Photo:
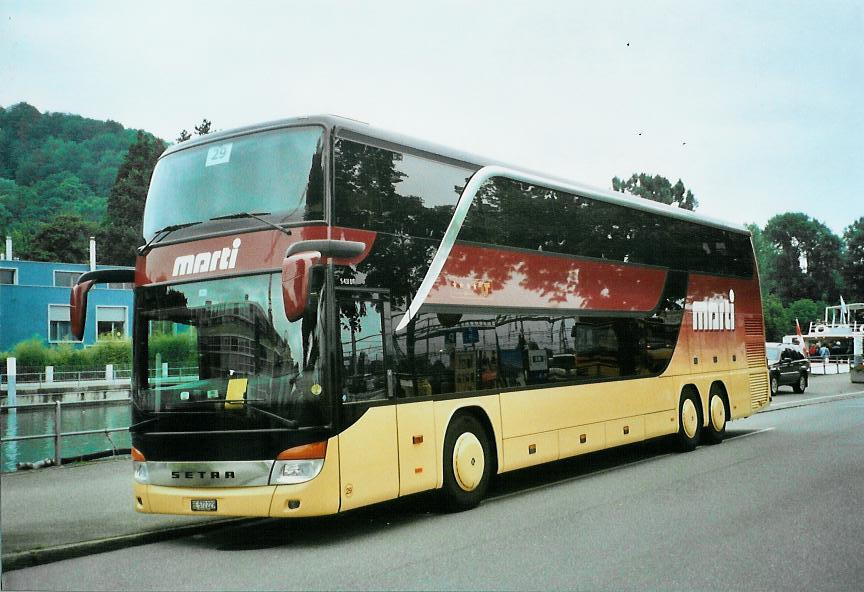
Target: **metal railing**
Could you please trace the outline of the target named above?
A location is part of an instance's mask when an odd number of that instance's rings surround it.
[[[15,377],[18,385],[32,388],[73,386],[77,388],[90,384],[110,382],[126,385],[131,381],[132,373],[132,366],[115,366],[112,372],[113,378],[106,380],[106,371],[105,367],[85,369],[54,371],[50,373],[45,369],[40,367],[20,367]],[[174,378],[185,378],[198,375],[198,367],[169,367],[166,372],[161,372],[155,368],[149,369],[149,377],[167,380]],[[5,372],[0,372],[0,384],[4,389],[8,383],[8,378]]]
[[[93,383],[106,382],[105,373],[104,369],[97,371],[90,370],[54,372],[52,380],[48,380],[45,372],[16,373],[16,384],[21,385],[44,387],[49,386],[66,386],[70,385],[81,386]],[[127,383],[131,378],[131,369],[114,369],[113,378],[107,382],[119,382]],[[4,373],[0,379],[4,385],[9,381]]]
[[[822,374],[839,374],[848,372],[853,362],[853,355],[849,354],[843,354],[839,355],[830,355],[826,357],[814,356],[808,356],[807,359],[810,363],[811,373],[815,367],[822,368]]]
[[[112,450],[116,454],[118,449],[110,435],[112,433],[129,431],[129,426],[118,428],[109,428],[68,432],[62,432],[62,406],[92,405],[92,402],[73,402],[63,403],[58,400],[53,403],[17,405],[5,405],[1,407],[4,412],[10,413],[19,410],[32,410],[42,408],[54,408],[54,433],[22,436],[16,436],[0,438],[0,444],[22,441],[41,439],[54,439],[54,464],[58,466],[62,464],[62,438],[68,436],[74,436],[100,434],[104,434],[111,444]],[[118,401],[112,401],[112,403],[130,402],[131,398]]]
[[[809,328],[809,335],[818,338],[831,338],[833,335],[830,329],[841,329],[845,332],[858,333],[864,333],[864,323],[854,319],[850,322],[837,322],[835,318],[830,321],[811,321]]]

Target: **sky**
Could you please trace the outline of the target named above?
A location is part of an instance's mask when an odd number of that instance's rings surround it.
[[[207,117],[220,130],[276,119],[311,114],[337,114],[444,145],[601,188],[611,189],[611,177],[643,172],[682,180],[700,201],[697,212],[727,221],[764,225],[775,213],[801,211],[827,224],[837,234],[864,213],[864,192],[854,180],[864,169],[864,0],[708,1],[446,1],[184,2],[153,0],[146,2],[0,0],[0,106],[26,101],[42,111],[69,112],[143,129],[169,141]]]

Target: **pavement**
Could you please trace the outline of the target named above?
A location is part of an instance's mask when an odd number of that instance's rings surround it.
[[[132,464],[129,456],[78,464],[3,474],[0,484],[0,545],[2,549],[2,571],[8,571],[78,556],[195,534],[239,519],[230,518],[141,514],[134,510],[132,491]]]
[[[142,514],[135,512],[133,504],[131,459],[128,456],[79,464],[2,474],[0,482],[0,546],[3,572],[65,559],[202,533],[250,519]],[[850,383],[848,374],[812,377],[810,387],[804,394],[795,395],[785,387],[763,413],[864,395],[864,385]]]

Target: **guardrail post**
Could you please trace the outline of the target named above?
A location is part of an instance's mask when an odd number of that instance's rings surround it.
[[[54,366],[46,366],[45,369],[45,382],[50,384],[54,382]]]
[[[856,367],[864,362],[864,334],[860,335],[853,336],[853,363]]]
[[[7,360],[7,405],[13,408],[16,404],[16,358],[10,356]]]
[[[114,368],[113,364],[107,364],[105,367],[105,380],[108,381],[113,381],[114,379]]]
[[[55,418],[54,425],[55,429],[54,456],[55,465],[60,466],[62,461],[61,450],[62,431],[61,428],[61,403],[58,399],[55,403]]]
[[[17,369],[16,358],[12,357],[7,358],[7,407],[8,405],[7,418],[6,435],[13,438],[18,436],[17,432],[16,383],[16,373]],[[18,460],[18,446],[16,441],[9,442],[9,447],[6,452],[8,458],[14,463]]]

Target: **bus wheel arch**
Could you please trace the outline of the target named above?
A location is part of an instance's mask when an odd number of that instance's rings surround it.
[[[695,385],[689,384],[682,387],[678,405],[678,432],[676,436],[678,448],[682,451],[691,451],[695,449],[699,442],[702,431],[703,419],[704,415],[699,391]]]
[[[474,406],[455,410],[449,421],[445,434],[442,452],[443,485],[440,493],[445,508],[454,511],[466,510],[477,506],[483,498],[488,490],[492,477],[497,471],[497,450],[491,423],[483,410]]]
[[[707,444],[718,444],[725,438],[726,425],[731,418],[728,394],[725,385],[722,381],[715,381],[710,387],[708,399],[708,410],[702,436],[704,440]]]

